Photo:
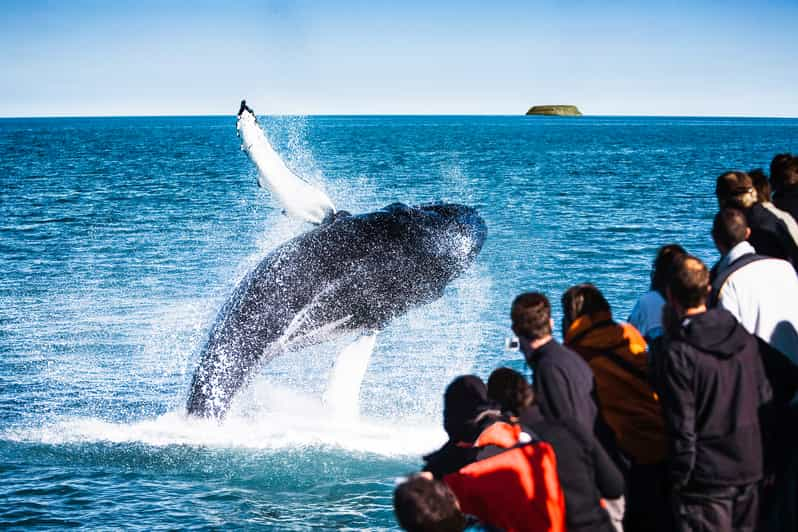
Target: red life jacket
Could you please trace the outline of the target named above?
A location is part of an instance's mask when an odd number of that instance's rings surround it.
[[[566,531],[565,518],[565,500],[558,478],[555,453],[548,443],[540,441],[521,442],[522,429],[519,425],[502,422],[497,422],[488,427],[478,438],[473,446],[480,447],[495,446],[503,449],[499,453],[474,462],[442,478],[455,494],[464,513],[473,515],[486,524],[498,527],[508,532],[523,531],[536,532],[547,531],[562,532]]]

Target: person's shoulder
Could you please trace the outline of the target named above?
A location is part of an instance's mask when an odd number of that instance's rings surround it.
[[[544,346],[546,356],[540,358],[540,364],[552,367],[562,367],[578,365],[587,365],[579,354],[567,346],[562,344],[556,340],[553,339]]]
[[[646,309],[663,305],[665,301],[661,294],[655,290],[650,290],[639,297],[638,303],[641,307]]]

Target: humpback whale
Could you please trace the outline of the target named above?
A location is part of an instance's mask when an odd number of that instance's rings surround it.
[[[457,204],[430,204],[414,206],[395,203],[373,212],[356,215],[336,210],[326,195],[307,184],[285,167],[261,132],[244,131],[257,123],[243,101],[238,126],[244,148],[259,168],[261,178],[283,203],[286,211],[300,216],[317,226],[278,246],[242,279],[220,311],[200,355],[198,366],[193,376],[187,403],[188,414],[216,418],[223,418],[236,392],[245,386],[257,369],[277,355],[353,333],[361,338],[353,344],[373,348],[375,334],[395,318],[412,308],[440,298],[447,284],[464,272],[479,254],[487,234],[486,224],[474,208]],[[343,351],[333,371],[358,373],[355,388],[330,382],[329,394],[357,394],[368,360]],[[294,206],[289,205],[293,198],[299,200]]]

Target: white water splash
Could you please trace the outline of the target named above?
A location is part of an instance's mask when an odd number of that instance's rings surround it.
[[[182,412],[170,412],[153,419],[127,423],[117,423],[90,417],[75,417],[61,418],[41,426],[11,429],[1,435],[2,439],[50,444],[121,443],[139,443],[155,446],[185,445],[201,447],[279,450],[301,447],[334,447],[350,452],[363,452],[386,456],[417,456],[433,450],[445,441],[446,435],[438,424],[419,425],[402,420],[392,423],[381,420],[367,419],[343,421],[332,416],[318,398],[262,380],[243,400],[237,400],[228,417],[221,423],[211,420],[187,416]]]

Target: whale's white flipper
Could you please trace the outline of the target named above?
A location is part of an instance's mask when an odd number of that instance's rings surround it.
[[[291,172],[273,148],[255,119],[254,114],[245,108],[238,116],[237,129],[242,142],[242,146],[259,170],[259,186],[268,188],[289,215],[317,224],[321,223],[325,216],[335,212],[335,208],[326,194]]]
[[[361,336],[342,350],[339,354],[331,372],[326,391],[324,395],[324,401],[337,421],[355,421],[359,414],[359,396],[361,385],[373,351],[375,346],[377,333],[372,334]]]

